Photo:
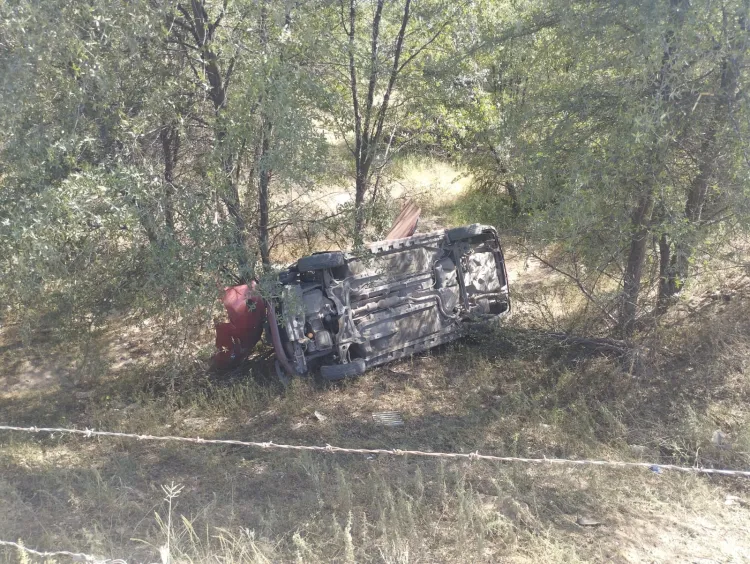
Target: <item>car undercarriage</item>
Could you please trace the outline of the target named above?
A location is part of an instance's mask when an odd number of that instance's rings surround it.
[[[361,374],[368,368],[424,351],[463,336],[468,323],[504,317],[510,313],[510,297],[503,253],[495,229],[489,226],[475,224],[462,227],[372,243],[359,253],[327,252],[305,256],[279,275],[281,292],[267,303],[268,322],[277,358],[277,371],[282,379],[319,370],[324,379],[337,380]]]

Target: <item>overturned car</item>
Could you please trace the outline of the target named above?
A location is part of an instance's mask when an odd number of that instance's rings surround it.
[[[277,297],[266,300],[267,326],[275,349],[277,372],[282,380],[316,370],[327,380],[337,380],[361,374],[368,368],[411,355],[454,340],[462,335],[468,323],[507,316],[511,311],[507,274],[502,250],[495,228],[488,226],[476,224],[368,244],[362,253],[352,254],[338,251],[318,253],[300,259],[279,275],[281,290]]]

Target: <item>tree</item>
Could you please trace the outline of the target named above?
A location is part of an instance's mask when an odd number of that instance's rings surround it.
[[[714,41],[714,48],[704,56],[704,76],[699,88],[693,87],[697,93],[677,105],[687,115],[696,116],[696,109],[706,97],[703,110],[688,127],[690,136],[683,139],[685,158],[692,161],[683,196],[684,208],[678,223],[682,223],[682,233],[670,233],[667,229],[661,234],[659,243],[660,257],[658,308],[663,313],[673,298],[685,284],[690,274],[690,262],[697,237],[704,228],[716,219],[717,214],[724,215],[730,207],[727,191],[716,190],[710,203],[712,182],[732,185],[732,163],[722,163],[723,155],[736,153],[742,138],[737,136],[736,120],[742,112],[743,93],[740,87],[740,76],[747,53],[749,36],[747,6],[731,14],[729,6],[723,6],[719,39]],[[674,225],[675,217],[670,213],[669,224]],[[693,102],[689,110],[685,104]],[[720,164],[725,164],[723,174]]]
[[[726,66],[726,60],[741,61],[745,50],[742,20],[736,14],[746,9],[741,2],[692,6],[677,0],[657,3],[554,4],[541,16],[532,4],[514,18],[521,23],[484,32],[472,59],[483,63],[487,77],[466,106],[470,115],[479,116],[471,136],[463,136],[468,155],[462,159],[480,173],[476,177],[504,183],[513,180],[516,191],[511,200],[524,207],[527,244],[542,257],[572,280],[604,315],[606,324],[628,336],[634,332],[659,281],[684,280],[694,248],[704,248],[713,235],[724,233],[715,241],[727,242],[727,227],[738,222],[727,213],[727,204],[743,214],[746,168],[741,149],[740,115],[745,115],[744,94],[733,85],[741,84],[742,65]],[[510,97],[495,86],[496,68],[507,60],[503,74],[522,78],[522,96]],[[505,51],[520,31],[526,39],[510,58]],[[712,94],[732,90],[731,112],[724,95]],[[721,174],[710,162],[723,162],[727,174]],[[665,266],[661,276],[653,262],[659,258]],[[661,239],[662,257],[651,245]],[[720,138],[722,149],[712,145]]]
[[[350,0],[346,5],[342,0],[337,13],[330,13],[344,37],[333,36],[330,43],[341,48],[330,53],[326,66],[335,70],[329,73],[330,103],[323,105],[338,132],[345,141],[354,162],[354,234],[360,244],[367,222],[367,197],[371,189],[373,176],[379,173],[388,161],[400,121],[415,101],[410,99],[409,82],[421,80],[419,66],[455,20],[458,10],[456,6],[446,3],[421,3],[416,12],[410,0],[392,3],[381,0],[375,0],[370,11],[358,0]],[[371,196],[372,201],[378,195],[376,190]]]
[[[266,10],[268,38],[264,44],[256,26],[265,11],[254,3],[218,4],[195,2],[176,5],[134,1],[121,11],[106,3],[64,4],[49,0],[39,5],[4,4],[0,26],[3,74],[0,78],[3,138],[0,148],[0,208],[4,299],[16,305],[31,302],[43,286],[56,283],[79,305],[109,292],[120,301],[135,299],[153,305],[171,295],[170,307],[177,307],[182,299],[212,304],[217,280],[255,274],[253,257],[257,251],[268,265],[271,245],[259,245],[260,231],[282,222],[287,210],[271,200],[272,178],[279,186],[312,181],[321,167],[320,135],[312,127],[313,112],[299,111],[300,104],[309,104],[309,74],[294,61],[304,49],[304,31],[292,39],[282,28],[292,17],[283,7]],[[265,227],[258,219],[258,183],[262,184],[266,205]]]

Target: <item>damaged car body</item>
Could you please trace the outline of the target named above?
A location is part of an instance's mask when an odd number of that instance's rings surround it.
[[[282,379],[319,370],[324,379],[337,380],[361,374],[369,368],[417,353],[454,340],[463,335],[468,324],[481,320],[498,318],[508,315],[511,309],[507,275],[502,249],[495,229],[490,226],[476,224],[462,227],[371,243],[361,253],[325,252],[304,257],[279,275],[280,291],[276,297],[266,301],[267,322],[277,358],[277,371]]]

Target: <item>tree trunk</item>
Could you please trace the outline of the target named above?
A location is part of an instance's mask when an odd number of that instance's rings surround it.
[[[747,38],[743,36],[730,41],[732,51],[722,59],[719,90],[714,103],[712,120],[701,141],[697,157],[698,170],[690,185],[685,206],[684,216],[688,224],[696,230],[702,222],[702,214],[708,195],[710,182],[717,170],[720,149],[717,145],[717,134],[720,129],[729,119],[732,103],[738,96],[739,71],[745,50],[738,46],[744,44]],[[690,260],[694,249],[694,243],[689,235],[676,244],[676,285],[678,290],[683,286],[689,275]],[[740,25],[743,32],[747,33],[747,22],[740,16]]]
[[[515,183],[511,181],[507,181],[505,184],[506,190],[511,200],[511,206],[514,217],[519,217],[521,213],[521,207],[517,187]]]
[[[672,253],[672,244],[669,240],[668,234],[664,233],[660,236],[659,245],[659,281],[657,301],[657,313],[662,314],[666,313],[674,297],[679,291],[679,287],[676,269],[677,255]]]
[[[273,126],[265,111],[261,111],[260,115],[261,121],[261,140],[256,162],[259,179],[258,183],[259,191],[258,195],[259,215],[258,231],[259,249],[262,265],[267,269],[271,267],[270,254],[269,217],[270,198],[269,189],[272,172],[269,167],[268,158],[270,151]],[[268,49],[268,7],[267,0],[263,0],[261,6],[258,29],[260,45],[265,53]],[[262,99],[267,98],[263,94]]]
[[[363,173],[360,168],[357,173],[355,179],[355,233],[354,231],[355,247],[363,244],[364,236],[363,232],[366,226],[366,218],[364,202],[369,183],[368,182],[367,173]]]
[[[158,233],[156,228],[154,219],[150,212],[134,201],[136,209],[138,209],[140,222],[148,239],[150,244],[155,245],[158,241]]]
[[[201,0],[191,0],[189,10],[181,4],[177,4],[178,11],[185,15],[186,22],[182,23],[190,32],[200,55],[203,70],[210,86],[208,93],[213,105],[217,122],[215,132],[215,138],[222,154],[220,158],[223,177],[220,196],[233,223],[232,235],[229,242],[235,252],[235,258],[241,280],[246,280],[252,275],[247,247],[247,225],[241,207],[235,158],[231,147],[227,146],[227,130],[221,122],[221,114],[227,102],[227,91],[233,72],[236,59],[231,58],[226,70],[222,73],[217,52],[213,47],[214,35],[223,17],[223,12],[212,22],[206,10],[205,2]]]
[[[174,210],[174,206],[173,202],[174,196],[174,171],[177,161],[180,142],[179,131],[175,124],[169,124],[163,128],[160,134],[164,157],[164,170],[165,192],[163,201],[166,227],[171,234],[175,235]]]
[[[708,193],[709,181],[714,168],[713,163],[715,156],[711,154],[716,130],[713,126],[707,133],[701,144],[699,159],[699,171],[692,181],[688,194],[684,214],[688,224],[695,229],[700,225],[702,213]],[[676,244],[675,256],[676,260],[676,289],[682,288],[689,275],[689,268],[694,246],[690,232]]]
[[[624,337],[630,337],[635,330],[642,279],[647,255],[647,247],[655,200],[657,172],[663,170],[663,163],[655,142],[651,152],[650,173],[646,182],[642,187],[634,210],[631,216],[631,236],[626,266],[623,278],[623,290],[619,324],[620,330]],[[653,88],[649,94],[662,104],[670,100],[672,93],[671,77],[675,54],[675,32],[683,23],[687,0],[670,0],[669,26],[664,33],[665,48],[662,56],[661,67],[653,82]]]
[[[623,293],[621,311],[619,323],[621,331],[624,337],[629,337],[634,333],[637,310],[637,304],[640,292],[642,277],[645,264],[650,223],[654,205],[654,187],[651,185],[646,187],[640,198],[631,218],[632,232],[627,262],[623,280]]]
[[[222,201],[227,209],[228,214],[232,221],[232,232],[229,240],[230,248],[233,249],[238,271],[238,278],[245,283],[252,275],[248,251],[248,243],[247,224],[242,210],[238,184],[235,173],[234,156],[230,153],[221,156],[221,166],[224,180],[220,195]],[[222,128],[216,133],[220,146],[224,144],[226,133]]]
[[[259,244],[261,259],[263,266],[267,268],[271,267],[270,254],[269,221],[269,211],[270,197],[269,188],[272,172],[266,161],[270,151],[273,127],[264,116],[263,137],[261,147],[259,163]]]
[[[247,227],[245,219],[241,209],[241,205],[237,185],[230,179],[227,183],[224,196],[222,194],[222,200],[233,223],[232,234],[230,240],[232,249],[235,251],[235,258],[239,273],[240,280],[247,281],[251,276],[249,256],[247,250]]]
[[[358,91],[357,68],[354,55],[357,6],[356,0],[349,0],[349,27],[344,26],[348,39],[349,85],[351,91],[354,126],[355,142],[352,152],[355,162],[356,171],[355,180],[355,210],[354,233],[355,245],[361,245],[364,238],[364,230],[367,224],[365,201],[370,182],[370,174],[376,151],[382,138],[384,122],[389,110],[390,99],[399,74],[416,55],[412,55],[404,64],[400,63],[407,28],[411,15],[411,0],[404,1],[401,23],[393,50],[393,60],[386,87],[379,105],[375,103],[377,88],[381,73],[378,60],[380,36],[380,24],[385,1],[376,0],[373,16],[370,55],[370,65],[366,96],[361,105]],[[420,52],[440,34],[440,30],[431,40],[415,52]]]

